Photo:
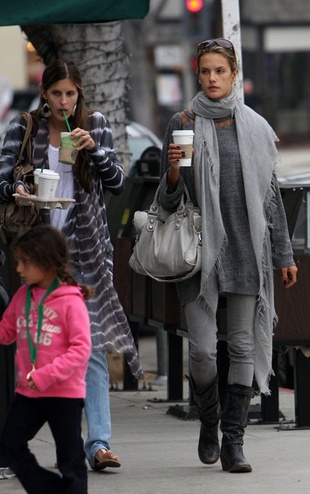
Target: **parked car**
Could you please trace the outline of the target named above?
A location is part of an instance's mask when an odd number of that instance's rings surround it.
[[[144,126],[138,123],[134,122],[130,122],[130,124],[126,126],[129,147],[131,158],[130,176],[135,175],[135,169],[136,161],[140,159],[145,150],[149,148],[158,148],[161,152],[162,146],[162,142],[151,130]]]

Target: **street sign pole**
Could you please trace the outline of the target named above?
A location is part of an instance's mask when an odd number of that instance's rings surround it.
[[[243,75],[242,64],[241,41],[240,14],[239,5],[239,0],[222,0],[222,16],[223,36],[231,41],[234,45],[237,54],[239,71],[238,76],[236,82],[236,91],[239,98],[243,100]]]

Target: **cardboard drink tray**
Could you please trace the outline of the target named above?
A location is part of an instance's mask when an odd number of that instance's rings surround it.
[[[18,205],[25,206],[34,206],[39,209],[56,209],[54,208],[61,209],[67,209],[71,203],[75,203],[75,199],[67,198],[58,198],[56,197],[52,199],[47,200],[39,198],[35,195],[26,196],[22,196],[18,193],[13,194]]]

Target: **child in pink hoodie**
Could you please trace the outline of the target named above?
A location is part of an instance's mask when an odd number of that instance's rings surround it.
[[[82,412],[86,390],[85,378],[91,347],[89,315],[84,300],[92,295],[91,287],[79,286],[71,274],[69,267],[68,249],[64,235],[56,229],[48,225],[39,225],[14,241],[13,252],[19,274],[24,283],[14,295],[0,322],[0,344],[10,344],[16,340],[16,390],[15,397],[2,431],[0,439],[0,451],[28,494],[50,493],[87,494],[87,471],[82,436],[81,424]],[[58,466],[61,475],[41,467],[27,445],[46,422],[49,426],[56,444]]]

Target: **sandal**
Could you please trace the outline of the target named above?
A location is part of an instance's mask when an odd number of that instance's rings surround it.
[[[110,456],[114,456],[111,451],[104,448],[100,448],[96,453],[95,457],[95,461],[94,470],[102,470],[108,467],[117,468],[118,468],[122,465],[121,464],[117,456],[117,459],[114,459]]]

